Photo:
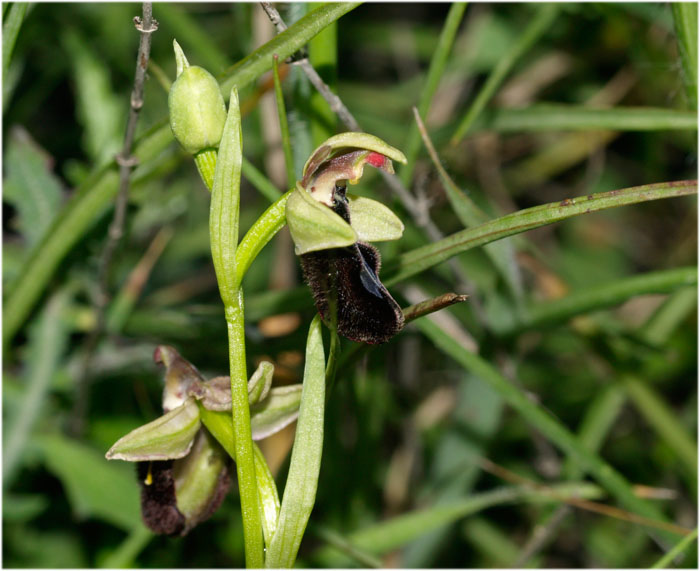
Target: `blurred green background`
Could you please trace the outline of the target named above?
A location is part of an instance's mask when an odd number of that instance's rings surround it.
[[[694,196],[635,205],[575,218],[510,239],[518,288],[509,287],[483,248],[473,249],[390,288],[402,306],[445,292],[471,293],[469,301],[439,313],[431,326],[411,325],[387,345],[365,350],[343,341],[345,361],[329,400],[319,493],[298,563],[304,566],[361,565],[346,554],[351,534],[363,529],[376,541],[361,562],[393,567],[645,567],[662,557],[658,535],[642,525],[550,501],[514,500],[442,520],[433,529],[426,523],[401,540],[373,524],[481,495],[515,483],[482,466],[481,457],[542,485],[584,479],[578,466],[504,403],[500,395],[436,346],[432,326],[483,357],[573,432],[586,434],[587,442],[675,524],[691,529],[697,525],[697,290],[679,283],[570,318],[519,322],[523,308],[624,283],[633,275],[697,265],[697,210]],[[97,265],[112,214],[106,205],[95,208],[88,227],[54,272],[38,303],[3,349],[3,565],[7,567],[242,567],[245,557],[236,489],[212,518],[181,540],[152,536],[141,528],[134,467],[104,460],[104,453],[118,437],[159,414],[162,382],[151,355],[157,344],[172,344],[209,378],[228,369],[225,323],[209,251],[208,194],[188,156],[172,142],[139,167],[130,194],[126,231],[108,277],[114,296],[109,333],[98,345],[85,381],[90,396],[84,412],[76,405],[89,331],[94,326]],[[548,7],[540,4],[469,4],[424,119],[444,167],[457,185],[492,217],[567,198],[650,183],[697,178],[696,104],[686,86],[671,4],[561,4],[550,23],[527,45],[465,137],[456,145],[449,140],[492,71],[511,55],[526,27]],[[139,39],[131,21],[141,11],[140,4],[29,4],[3,77],[3,287],[10,292],[22,271],[77,188],[89,185],[121,147]],[[313,63],[366,130],[405,151],[414,116],[450,4],[362,4],[315,38],[306,49]],[[273,37],[274,30],[259,5],[239,3],[156,4],[150,72],[138,129],[141,134],[167,118],[167,79],[174,80],[173,37],[191,61],[218,75]],[[265,356],[276,364],[276,384],[299,382],[307,327],[315,311],[287,236],[283,234],[262,252],[245,279],[249,368]],[[270,75],[241,90],[244,156],[282,191],[286,183]],[[296,65],[282,70],[297,175],[315,145],[343,129]],[[464,227],[422,144],[405,183],[429,206],[433,222],[445,236]],[[407,227],[403,240],[381,246],[385,268],[400,254],[432,241],[374,173],[367,173],[357,191],[386,201],[403,217]],[[625,124],[613,113],[612,125],[570,125],[571,112],[537,114],[536,103],[639,109],[640,125]],[[262,444],[282,490],[291,435],[289,431]],[[270,203],[243,177],[241,223],[245,230]],[[315,6],[296,3],[276,5],[289,25]],[[4,37],[22,5],[3,3]],[[692,546],[675,564],[695,568],[698,550]],[[544,545],[532,545],[533,535],[543,524],[548,530]],[[599,489],[595,500],[612,505],[616,502]],[[656,120],[659,109],[679,113]]]

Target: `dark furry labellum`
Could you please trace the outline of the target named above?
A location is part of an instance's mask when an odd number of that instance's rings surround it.
[[[404,321],[402,310],[378,278],[381,263],[379,251],[368,243],[358,242],[348,247],[323,250],[303,254],[300,259],[305,279],[311,288],[316,306],[323,319],[328,322],[332,321],[331,311],[333,306],[337,307],[337,332],[351,340],[373,344],[385,343],[402,329]],[[336,186],[333,210],[350,224],[350,217],[344,186]]]
[[[185,529],[185,517],[177,508],[175,489],[175,483],[173,475],[173,460],[142,462],[137,463],[137,471],[139,482],[141,486],[141,498],[142,518],[147,527],[157,534],[178,535]]]
[[[178,508],[176,496],[176,470],[175,461],[171,460],[161,461],[137,462],[137,473],[141,490],[141,506],[142,518],[146,526],[157,534],[173,536],[185,536],[193,527],[209,518],[219,507],[230,489],[231,481],[227,468],[223,469],[217,479],[213,493],[205,504],[199,507],[198,511],[191,513],[186,517]]]

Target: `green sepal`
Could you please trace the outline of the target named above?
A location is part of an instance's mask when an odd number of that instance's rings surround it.
[[[295,246],[295,255],[301,255],[313,251],[350,246],[356,242],[358,238],[353,228],[331,209],[317,201],[297,183],[296,191],[292,193],[287,202],[286,209],[286,218]]]
[[[322,162],[326,160],[337,151],[344,148],[352,148],[373,151],[384,155],[390,159],[406,164],[407,160],[404,154],[397,149],[389,145],[381,139],[373,135],[367,133],[353,132],[346,132],[330,137],[313,152],[304,166],[302,173],[302,177],[306,178],[307,172],[310,174],[314,172]]]
[[[205,382],[194,390],[190,395],[198,399],[207,410],[224,412],[230,412],[232,407],[230,376],[220,376]],[[267,397],[270,391],[274,369],[274,364],[263,360],[248,381],[249,406],[252,406]]]
[[[274,370],[274,365],[267,361],[261,361],[256,370],[248,381],[248,386],[249,404],[252,406],[263,400],[268,396],[271,387]]]
[[[302,384],[273,388],[267,398],[251,408],[251,427],[253,440],[261,440],[277,432],[292,422],[298,417],[301,400]]]
[[[135,429],[117,441],[106,454],[107,459],[116,459],[133,462],[175,459],[181,458],[188,454],[192,446],[195,436],[201,425],[199,411],[194,399],[190,397],[180,406],[151,422]]]
[[[347,194],[349,205],[351,223],[360,241],[369,242],[395,240],[401,238],[404,228],[402,221],[385,205],[377,201],[368,198]]]
[[[217,496],[228,462],[228,455],[213,437],[205,430],[201,430],[196,436],[191,452],[184,458],[173,464],[173,475],[175,482],[177,508],[185,518],[186,526],[181,535],[183,535],[211,514],[212,504],[220,500]]]

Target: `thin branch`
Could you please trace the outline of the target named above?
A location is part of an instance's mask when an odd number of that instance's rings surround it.
[[[408,322],[458,303],[465,301],[470,296],[453,293],[446,293],[439,296],[418,303],[405,308],[403,311],[405,321]]]
[[[510,567],[514,569],[520,569],[524,568],[531,558],[543,549],[550,540],[565,519],[567,515],[571,513],[572,509],[569,505],[560,505],[553,514],[549,517],[545,523],[536,526],[527,542],[523,548],[517,559]]]
[[[109,300],[108,287],[108,276],[114,253],[120,242],[123,235],[131,173],[138,160],[131,154],[139,114],[143,104],[144,85],[150,54],[151,34],[158,29],[158,23],[152,18],[152,3],[144,2],[142,6],[143,18],[134,17],[134,25],[140,33],[140,38],[133,89],[131,94],[129,115],[122,149],[116,158],[119,168],[119,189],[112,221],[108,231],[108,238],[101,255],[98,265],[98,289],[95,302],[96,324],[85,344],[82,372],[77,382],[77,393],[72,418],[71,432],[76,436],[83,432],[84,417],[87,410],[89,397],[88,384],[91,362],[98,343],[105,330],[106,320],[105,310]]]

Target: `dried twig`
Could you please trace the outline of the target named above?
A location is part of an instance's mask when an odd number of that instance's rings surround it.
[[[483,470],[512,483],[529,487],[548,494],[553,498],[572,506],[603,515],[655,529],[660,529],[683,536],[688,535],[692,530],[675,524],[651,519],[620,508],[583,499],[563,496],[559,494],[549,486],[538,483],[521,476],[485,458],[481,458],[479,464]]]
[[[407,323],[425,315],[438,311],[451,305],[465,301],[470,296],[453,293],[446,293],[439,296],[415,304],[403,309],[404,318]]]
[[[139,114],[143,104],[144,85],[151,47],[151,34],[158,29],[158,23],[152,18],[152,3],[144,2],[142,6],[143,18],[134,17],[134,25],[140,33],[140,38],[133,89],[130,100],[130,110],[122,149],[115,159],[119,167],[119,188],[113,218],[108,231],[108,238],[98,264],[98,290],[95,301],[96,323],[94,328],[85,343],[83,367],[80,377],[77,381],[77,391],[70,429],[73,434],[78,435],[82,433],[85,415],[88,404],[88,385],[90,365],[99,340],[104,333],[106,320],[105,311],[109,299],[108,288],[108,275],[114,253],[123,235],[131,172],[138,162],[131,153]]]

